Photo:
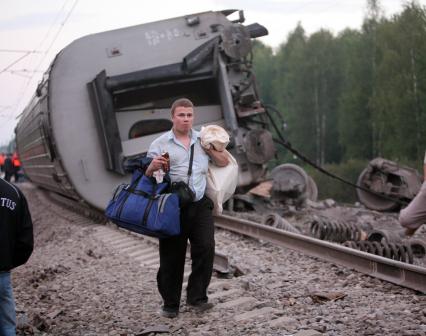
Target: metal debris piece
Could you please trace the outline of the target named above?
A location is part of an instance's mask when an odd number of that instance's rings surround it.
[[[257,164],[263,164],[267,162],[273,158],[276,152],[274,144],[271,133],[265,130],[259,130],[251,130],[247,132],[244,141],[246,149],[246,153],[248,161]]]
[[[44,317],[40,316],[39,314],[35,314],[34,318],[33,316],[33,321],[32,323],[35,328],[40,331],[48,331],[50,327],[51,323]]]
[[[363,190],[357,188],[357,194],[360,202],[368,208],[379,211],[389,211],[397,209],[400,205],[397,200],[409,201],[413,199],[420,189],[423,180],[417,170],[407,167],[399,165],[395,162],[381,158],[376,158],[370,161],[366,169],[363,170],[358,179],[358,185],[388,197],[394,198],[396,201],[386,199]]]
[[[387,258],[411,264],[413,264],[413,252],[409,244],[388,243],[382,240],[381,242],[373,241],[348,241],[342,244],[347,247],[355,249]]]
[[[274,168],[271,173],[273,180],[272,194],[273,198],[284,201],[287,199],[293,199],[296,205],[301,205],[305,203],[307,199],[312,201],[316,201],[318,193],[317,187],[315,183],[302,168],[294,164],[283,164]]]
[[[424,258],[426,254],[426,244],[423,240],[415,239],[411,239],[407,242],[410,246],[413,253],[414,257],[419,258]]]
[[[271,193],[273,181],[271,180],[267,180],[269,181],[265,181],[259,184],[255,187],[249,190],[249,194],[250,193],[256,196],[267,198],[271,198]]]
[[[375,229],[368,234],[368,236],[367,240],[370,241],[382,242],[383,241],[387,243],[397,243],[401,242],[403,237],[402,237],[398,231],[393,231],[381,229]]]
[[[315,216],[310,225],[310,235],[318,239],[342,243],[346,241],[351,240],[357,241],[365,239],[366,233],[358,226],[354,224],[320,216]]]
[[[152,326],[145,329],[136,335],[137,336],[146,336],[152,333],[154,334],[163,333],[170,333],[170,330],[168,326],[166,325],[155,325],[157,326]]]
[[[322,336],[323,334],[318,331],[310,329],[308,330],[302,330],[297,332],[294,336]]]
[[[262,224],[266,225],[280,229],[287,231],[296,233],[300,233],[300,231],[282,217],[276,213],[269,213],[264,216],[262,220]]]
[[[222,45],[225,53],[230,57],[235,59],[239,59],[244,57],[250,52],[251,48],[251,42],[250,35],[246,27],[239,25],[232,25],[224,29],[222,33]]]
[[[51,312],[52,313],[47,314],[47,316],[49,319],[53,319],[55,318],[63,312],[63,310],[61,309],[57,309]]]
[[[312,293],[309,295],[315,303],[323,303],[327,301],[335,301],[341,299],[342,299],[347,296],[345,293],[341,292],[314,292],[316,293]]]
[[[215,270],[223,274],[226,274],[230,272],[230,267],[227,255],[218,251],[215,252],[214,260],[214,264],[213,266],[214,270]]]

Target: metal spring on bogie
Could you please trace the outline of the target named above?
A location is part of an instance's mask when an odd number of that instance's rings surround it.
[[[417,239],[410,239],[409,242],[411,248],[414,256],[417,258],[421,258],[425,257],[426,253],[426,244],[423,240]]]
[[[370,231],[367,238],[368,241],[375,241],[379,242],[384,241],[387,243],[399,243],[401,242],[403,237],[400,235],[398,231],[394,231],[383,229],[373,229],[375,230]]]
[[[380,242],[374,241],[347,241],[341,245],[362,251],[391,259],[408,263],[413,265],[413,251],[410,245],[402,244],[388,243],[384,241]]]
[[[272,213],[265,215],[262,219],[262,224],[280,229],[291,232],[295,233],[299,233],[301,232],[286,220],[276,213]]]
[[[363,235],[363,231],[356,225],[327,218],[317,217],[310,223],[310,232],[312,236],[318,239],[330,241],[337,242],[341,243],[350,240],[360,240]]]

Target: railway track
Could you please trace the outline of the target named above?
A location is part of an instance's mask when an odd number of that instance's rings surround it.
[[[222,228],[254,238],[267,241],[282,247],[287,247],[318,258],[354,269],[365,274],[402,286],[426,293],[426,269],[422,267],[416,266],[367,253],[336,244],[291,232],[281,230],[270,227],[246,220],[224,215],[215,217],[215,225]]]
[[[42,226],[44,234],[38,240],[48,237],[49,242],[43,243],[31,262],[16,275],[20,280],[17,290],[17,298],[28,297],[25,303],[18,303],[18,307],[30,307],[38,316],[30,321],[43,321],[47,335],[142,335],[162,331],[174,335],[296,335],[301,334],[319,335],[324,332],[328,335],[363,335],[355,330],[364,330],[366,334],[381,334],[396,335],[401,328],[412,330],[415,336],[422,330],[422,313],[421,298],[412,291],[353,272],[348,268],[324,262],[268,242],[263,237],[246,238],[227,230],[217,229],[216,242],[219,249],[227,254],[232,264],[242,271],[232,277],[216,273],[209,288],[209,298],[216,306],[204,315],[197,314],[183,303],[178,320],[169,320],[157,316],[161,301],[156,289],[155,278],[159,260],[155,240],[121,230],[110,224],[99,223],[101,217],[94,220],[96,213],[90,214],[75,205],[67,204],[67,208],[53,201],[38,190],[33,188],[27,191],[37,225]],[[399,318],[402,309],[409,311],[414,318],[391,323],[395,316]],[[185,269],[185,280],[189,274],[190,266],[189,259]],[[223,216],[216,218],[219,227],[224,224]],[[379,316],[373,325],[364,322],[375,318]],[[383,320],[378,312],[383,304]],[[30,288],[24,283],[31,283]]]
[[[376,278],[425,293],[426,293],[426,269],[422,267],[401,262],[379,256],[303,235],[278,229],[247,220],[227,215],[220,215],[215,217],[215,226],[253,238],[267,241],[281,247],[290,248],[308,255],[320,258],[326,261],[342,265]],[[57,194],[49,193],[50,197],[60,203],[101,222],[106,221],[102,213],[85,207],[83,208],[78,204],[71,205],[68,199],[64,198]],[[227,257],[224,253],[217,252],[215,258],[215,270],[224,273],[228,273],[230,269]],[[150,239],[151,242],[156,242],[156,239]]]

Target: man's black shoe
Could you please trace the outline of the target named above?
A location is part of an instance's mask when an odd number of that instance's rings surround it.
[[[201,313],[211,309],[215,306],[214,305],[213,303],[205,302],[200,302],[202,303],[193,304],[187,303],[188,307],[192,308],[193,309],[198,313]]]
[[[176,318],[178,315],[178,310],[173,310],[163,308],[160,310],[160,314],[162,317],[171,318]]]

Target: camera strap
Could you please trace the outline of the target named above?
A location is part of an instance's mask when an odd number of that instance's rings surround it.
[[[191,147],[190,159],[188,171],[187,176],[188,176],[187,183],[189,187],[189,181],[192,174],[193,157],[194,155],[194,145],[196,144],[192,144]]]

